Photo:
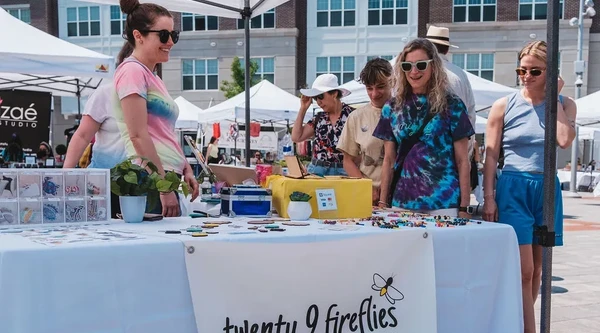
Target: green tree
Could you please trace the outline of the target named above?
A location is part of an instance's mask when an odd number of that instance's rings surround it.
[[[236,56],[233,60],[231,67],[231,73],[232,81],[223,80],[219,89],[224,92],[227,99],[234,97],[240,93],[244,92],[245,88],[245,72],[240,59]],[[250,79],[251,77],[250,86],[252,86],[259,82],[254,78],[254,75],[257,71],[259,67],[258,62],[251,60],[250,63]]]

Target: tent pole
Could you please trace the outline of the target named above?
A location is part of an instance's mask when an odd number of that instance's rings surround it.
[[[252,14],[249,0],[244,0],[244,8],[242,14],[244,20],[245,36],[245,84],[245,150],[245,154],[246,166],[249,167],[250,165],[250,84],[251,80],[250,75],[250,19]]]
[[[558,66],[548,66],[546,79],[545,116],[544,167],[543,190],[543,202],[548,203],[543,206],[543,216],[544,224],[534,232],[539,238],[539,244],[543,246],[541,298],[541,310],[540,333],[550,333],[551,319],[551,294],[552,272],[552,256],[555,243],[555,209],[556,171],[556,141],[557,119],[558,81]],[[558,57],[559,35],[559,0],[549,0],[547,8],[547,63],[556,65]],[[577,167],[576,161],[572,161],[572,167]]]

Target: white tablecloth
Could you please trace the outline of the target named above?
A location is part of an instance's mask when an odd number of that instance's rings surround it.
[[[577,181],[576,185],[579,186],[581,185],[586,186],[595,185],[595,180],[600,174],[598,171],[589,172],[577,171]],[[571,171],[563,170],[558,170],[557,173],[560,183],[571,182]]]
[[[136,224],[115,223],[96,227],[140,234],[144,239],[108,242],[63,244],[55,246],[37,244],[18,234],[0,234],[0,332],[15,333],[165,333],[197,333],[185,264],[182,237],[191,237],[184,235],[167,235],[158,230],[179,229],[202,223],[202,219],[176,218],[155,222]],[[522,312],[519,257],[516,237],[511,227],[498,224],[483,223],[453,228],[428,228],[433,238],[437,297],[438,332],[485,333],[518,332],[522,330]],[[284,242],[314,242],[324,240],[403,231],[366,226],[356,231],[339,231],[319,230],[323,225],[315,223],[308,227],[287,227],[285,232],[278,232],[233,235],[229,232],[244,230],[223,226],[219,227],[220,234],[194,240],[199,242],[214,241]],[[235,223],[248,227],[243,220],[238,219]]]

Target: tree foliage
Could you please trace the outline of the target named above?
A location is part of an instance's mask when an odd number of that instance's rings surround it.
[[[231,67],[231,75],[232,81],[223,80],[219,89],[224,92],[226,98],[228,99],[233,97],[245,91],[245,72],[240,60],[237,56],[233,60]],[[259,66],[256,61],[251,60],[250,63],[250,87],[258,83],[256,79],[254,79],[254,75],[258,70]]]

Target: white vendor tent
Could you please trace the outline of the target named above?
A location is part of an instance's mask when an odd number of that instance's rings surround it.
[[[300,99],[289,92],[285,91],[266,80],[262,81],[250,88],[250,118],[255,121],[262,122],[285,122],[289,120],[292,124],[295,121],[300,107]],[[239,122],[244,119],[246,105],[244,92],[243,92],[225,101],[205,110],[200,113],[200,123],[206,124],[223,121]],[[307,120],[313,115],[307,112]]]
[[[184,97],[180,96],[175,99],[176,104],[178,105],[179,111],[179,115],[176,121],[175,128],[181,130],[197,130],[199,123],[199,115],[203,110],[187,100]]]
[[[476,134],[484,134],[486,130],[487,123],[487,119],[478,115],[476,115],[476,119],[475,130]]]
[[[584,126],[600,127],[600,91],[596,92],[588,95],[578,99],[575,101],[577,105],[577,124]]]
[[[140,0],[140,3],[152,3],[160,5],[172,11],[179,12],[187,12],[191,13],[215,16],[231,18],[241,18],[241,12],[244,8],[244,0],[157,0]],[[251,17],[257,16],[267,11],[288,1],[289,0],[249,0],[249,6],[252,10]],[[104,4],[119,5],[119,0],[85,0],[83,1]]]
[[[63,96],[74,96],[90,94],[99,84],[103,79],[112,79],[114,63],[113,58],[70,43],[46,33],[8,14],[4,9],[0,8],[0,31],[4,31],[0,37],[0,89],[22,89],[51,92],[56,95]]]
[[[498,99],[517,91],[516,89],[499,84],[482,78],[467,72],[466,73],[472,88],[476,104],[476,111],[480,111],[489,108]],[[341,86],[353,92],[348,96],[342,99],[344,102],[350,104],[364,103],[369,101],[365,86],[357,81],[353,80]],[[394,65],[396,57],[389,62]]]
[[[591,127],[587,126],[578,126],[579,132],[578,139],[581,140],[600,140],[600,128]]]

